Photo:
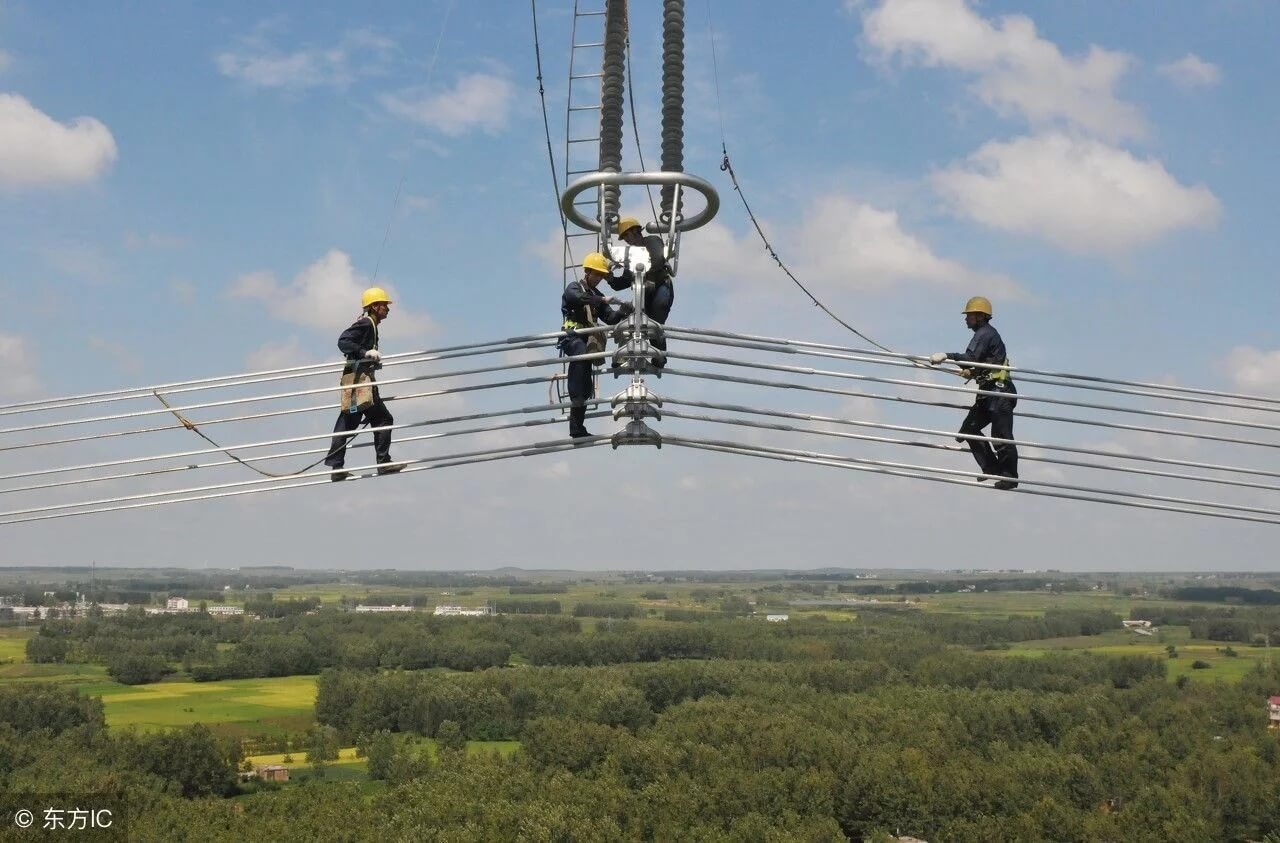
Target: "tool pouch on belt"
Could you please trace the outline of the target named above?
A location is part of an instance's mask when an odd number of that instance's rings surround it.
[[[602,353],[606,350],[606,337],[604,333],[598,332],[585,336],[587,354]],[[587,321],[587,327],[596,327],[598,323],[595,317],[594,309],[588,306],[586,309]],[[605,361],[602,358],[591,361],[593,366],[600,366]]]
[[[371,407],[374,402],[374,380],[371,374],[358,363],[349,371],[344,371],[339,384],[344,387],[354,387],[340,390],[340,404],[342,410],[353,413],[362,412]]]

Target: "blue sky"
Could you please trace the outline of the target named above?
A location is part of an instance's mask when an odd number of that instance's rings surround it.
[[[1273,93],[1280,8],[1263,0],[1042,4],[945,0],[689,2],[685,169],[713,180],[725,200],[717,221],[686,238],[674,322],[826,341],[853,340],[819,315],[766,259],[720,167],[720,122],[745,190],[783,257],[829,305],[884,343],[915,353],[961,348],[968,339],[957,311],[969,294],[990,294],[1014,360],[1022,365],[1280,394],[1274,207],[1280,113]],[[398,297],[384,347],[397,351],[546,330],[558,324],[558,231],[534,73],[530,8],[512,1],[54,4],[0,0],[0,346],[10,366],[0,402],[325,360],[374,269]],[[1097,568],[1270,566],[1269,529],[944,488],[764,462],[748,464],[668,448],[659,453],[595,453],[421,474],[381,485],[371,483],[10,528],[4,562],[280,562],[299,565],[765,567],[825,564]],[[659,2],[630,3],[638,114],[647,160],[658,161]],[[557,155],[561,149],[571,2],[538,0],[543,61]],[[635,503],[656,514],[665,538],[662,558],[603,545]],[[954,427],[954,412],[915,415],[772,396],[774,406]],[[385,521],[378,559],[361,560],[361,539],[320,528],[346,512]],[[1141,449],[1092,433],[1021,423],[1025,438]],[[565,551],[566,512],[594,525],[598,555]],[[964,540],[997,511],[1010,539],[983,550]],[[92,452],[99,459],[144,453],[149,445],[120,443]],[[327,430],[331,420],[316,415],[304,429],[254,431],[266,437]],[[634,471],[644,491],[586,480]],[[1268,459],[1232,449],[1187,452],[1191,458]],[[968,469],[967,457],[927,455],[917,461]],[[711,59],[708,13],[716,31],[719,97]],[[669,379],[661,389],[693,395],[702,387]],[[511,402],[539,401],[536,386]],[[155,447],[196,447],[176,437]],[[1152,443],[1164,455],[1186,443]],[[628,141],[626,169],[639,169]]]

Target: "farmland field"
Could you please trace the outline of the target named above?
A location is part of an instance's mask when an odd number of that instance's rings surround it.
[[[239,737],[304,731],[313,721],[316,676],[294,676],[264,679],[227,680],[216,682],[169,681],[149,685],[127,686],[109,681],[81,686],[82,692],[102,697],[108,725],[113,727],[132,726],[146,732],[198,723],[208,724],[217,733]]]
[[[26,642],[29,637],[34,634],[34,630],[22,629],[0,629],[0,666],[24,662]]]
[[[1185,675],[1196,681],[1238,681],[1256,665],[1271,658],[1270,650],[1237,644],[1233,646],[1226,643],[1191,639],[1188,627],[1174,627],[1163,628],[1155,636],[1145,637],[1126,630],[1116,630],[1096,636],[1080,636],[1013,643],[1008,650],[988,651],[1000,655],[1034,657],[1057,651],[1080,650],[1107,655],[1136,655],[1157,657],[1166,660],[1169,680],[1176,681],[1178,677]],[[1177,658],[1169,658],[1166,648],[1171,645],[1176,648]],[[1198,669],[1191,667],[1197,661],[1206,662],[1210,667]]]

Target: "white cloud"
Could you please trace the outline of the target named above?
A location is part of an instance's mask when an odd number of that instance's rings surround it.
[[[1158,71],[1179,86],[1188,89],[1213,87],[1221,81],[1221,69],[1215,64],[1205,61],[1193,53],[1188,53],[1184,58],[1159,66]]]
[[[477,128],[493,135],[506,127],[513,98],[513,87],[505,77],[486,73],[477,73],[462,76],[452,89],[437,94],[416,94],[409,92],[383,96],[380,101],[390,113],[439,131],[447,136],[458,136]]]
[[[1246,346],[1238,346],[1231,351],[1224,362],[1224,367],[1236,389],[1243,391],[1273,395],[1280,394],[1280,350],[1266,351]]]
[[[803,276],[854,289],[874,289],[894,287],[911,283],[922,283],[956,289],[968,289],[978,286],[1000,296],[1016,295],[1017,285],[1008,277],[972,270],[955,261],[937,256],[925,242],[903,230],[896,212],[881,210],[846,196],[826,196],[818,199],[808,213],[799,231],[795,254],[808,257],[795,262]]]
[[[320,331],[333,332],[341,331],[359,315],[361,294],[365,288],[374,285],[370,279],[356,271],[348,254],[334,248],[317,261],[305,268],[288,284],[281,284],[271,272],[260,271],[245,274],[235,281],[230,292],[234,298],[261,300],[270,313],[283,321]],[[379,280],[378,285],[388,290],[394,302],[391,315],[382,330],[384,337],[419,337],[434,330],[431,320],[426,314],[412,309],[402,301],[391,284]]]
[[[773,243],[798,278],[833,290],[881,291],[919,284],[966,290],[976,286],[1000,296],[1017,296],[1020,287],[1007,276],[974,270],[958,262],[936,255],[927,243],[904,230],[898,215],[841,194],[816,197],[797,226],[764,224]],[[734,284],[752,281],[774,284],[781,271],[759,246],[754,231],[747,232],[740,240],[719,223],[711,223],[683,246],[682,258],[699,267],[699,276]]]
[[[985,144],[965,161],[933,174],[934,188],[957,212],[994,229],[1036,236],[1066,249],[1086,253],[1120,253],[1180,229],[1211,227],[1222,213],[1219,201],[1206,186],[1184,187],[1156,160],[1138,158],[1129,152],[1100,142],[1053,133]]]
[[[214,58],[219,72],[228,77],[240,80],[252,87],[268,89],[297,90],[319,87],[344,88],[362,77],[375,76],[386,72],[387,60],[396,47],[395,42],[366,29],[348,31],[335,45],[327,47],[308,47],[290,52],[280,52],[267,42],[268,25],[263,25],[250,35],[243,38],[238,48],[220,53]]]
[[[965,0],[887,0],[863,15],[864,40],[883,60],[900,59],[930,67],[952,67],[975,76],[975,94],[998,113],[1019,115],[1035,126],[1067,124],[1110,139],[1142,135],[1145,123],[1135,107],[1118,99],[1113,88],[1134,61],[1128,54],[1092,46],[1083,57],[1065,57],[1056,45],[1038,35],[1034,22],[1024,15],[1007,15],[993,22],[977,14]],[[862,4],[846,3],[853,10]]]
[[[271,370],[289,368],[317,362],[315,355],[307,355],[296,336],[291,336],[286,342],[268,343],[249,353],[246,359],[246,365],[250,371]]]
[[[36,362],[37,357],[26,339],[18,335],[5,333],[0,333],[0,358],[7,360],[8,372],[0,381],[0,398],[7,400],[17,399],[37,394],[39,387],[39,381]]]
[[[39,110],[23,97],[15,94],[0,94],[0,187],[16,188],[75,184],[91,181],[107,170],[117,157],[116,143],[109,129],[100,121],[91,117],[77,117],[69,123],[61,123]]]

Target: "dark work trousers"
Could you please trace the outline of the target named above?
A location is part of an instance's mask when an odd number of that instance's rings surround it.
[[[674,302],[674,291],[672,283],[668,280],[651,288],[646,288],[645,312],[647,316],[660,324],[665,324],[668,318]],[[665,334],[651,338],[651,345],[664,353],[667,349]],[[660,367],[666,363],[664,358],[655,363]]]
[[[1016,389],[1012,383],[980,387],[985,391],[998,391],[1008,393],[1011,397],[978,396],[958,432],[969,435],[981,435],[984,428],[990,425],[990,437],[1001,439],[1013,439],[1013,412],[1017,404]],[[991,443],[979,440],[957,440],[967,443],[983,474],[1004,476],[1012,478],[1018,478],[1018,457],[1016,445],[1009,443]]]
[[[335,469],[344,467],[346,450],[349,442],[362,421],[366,421],[371,428],[392,425],[394,420],[375,387],[373,403],[365,411],[352,413],[345,409],[341,410],[334,427],[334,434],[348,434],[346,435],[334,435],[329,453],[325,459],[325,465]],[[373,433],[374,448],[377,463],[390,462],[391,429]]]
[[[573,404],[570,410],[569,423],[569,431],[571,435],[585,431],[586,401],[594,397],[594,384],[591,361],[572,361],[568,363],[567,383],[570,400]],[[559,348],[565,356],[574,356],[588,354],[586,338],[571,334],[560,341]]]

